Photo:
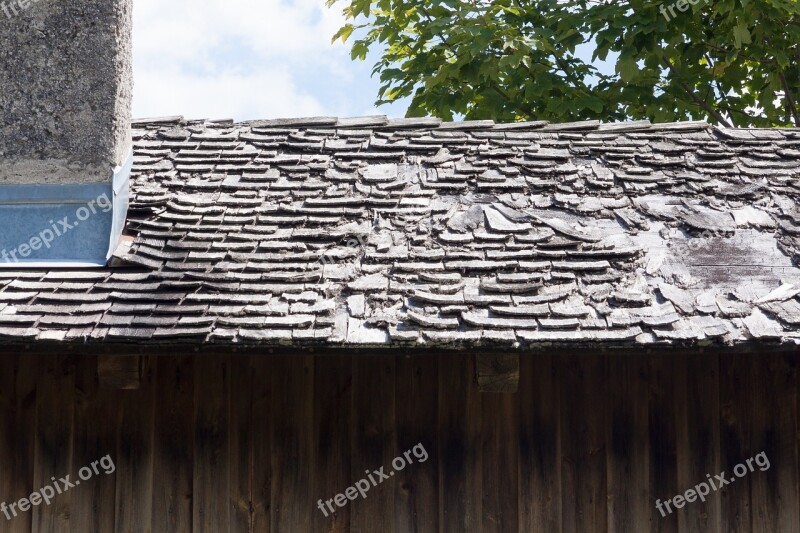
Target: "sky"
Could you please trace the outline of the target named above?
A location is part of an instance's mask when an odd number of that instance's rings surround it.
[[[327,8],[324,0],[137,0],[134,4],[134,116],[138,118],[178,115],[191,119],[228,119],[243,120],[324,115],[331,116],[359,116],[382,114],[397,117],[404,116],[407,104],[400,103],[378,109],[374,106],[379,84],[370,74],[375,57],[365,62],[350,60],[349,47],[341,43],[331,44],[331,38],[343,22],[341,7]]]

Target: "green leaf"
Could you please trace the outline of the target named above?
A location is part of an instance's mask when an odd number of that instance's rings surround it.
[[[368,52],[368,45],[362,41],[358,41],[353,44],[351,51],[351,58],[354,59],[365,60]]]
[[[639,74],[639,67],[636,58],[632,57],[627,58],[621,58],[617,63],[616,71],[620,75],[623,82],[629,82],[634,80]]]
[[[735,40],[735,44],[736,48],[741,48],[742,44],[751,44],[751,36],[746,24],[741,23],[734,27],[733,31]]]
[[[351,24],[346,24],[339,29],[332,39],[332,43],[339,39],[343,42],[346,42],[347,40],[352,34],[354,30],[354,26]]]

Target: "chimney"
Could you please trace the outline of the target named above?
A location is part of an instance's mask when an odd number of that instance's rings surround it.
[[[128,183],[132,159],[130,113],[132,82],[131,49],[132,0],[0,0],[0,267],[104,266],[117,245],[125,220],[128,203]]]

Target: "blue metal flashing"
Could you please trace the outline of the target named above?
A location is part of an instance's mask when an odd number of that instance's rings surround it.
[[[129,181],[133,158],[132,151],[125,163],[115,169],[109,183],[49,185],[0,185],[0,268],[79,267],[97,267],[104,266],[116,247],[124,226],[129,200]]]
[[[125,163],[120,167],[115,168],[112,180],[114,207],[112,213],[112,225],[108,250],[107,249],[106,260],[110,258],[118,244],[126,221],[129,204],[129,197],[130,189],[129,182],[133,164],[133,152],[131,151]]]

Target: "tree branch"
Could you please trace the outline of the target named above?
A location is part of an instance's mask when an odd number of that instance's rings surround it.
[[[686,92],[695,103],[711,115],[719,123],[727,127],[732,127],[728,120],[695,93],[685,82],[681,80],[681,74],[663,54],[661,57],[662,62],[673,75],[677,84]]]
[[[714,83],[716,86],[719,97],[722,103],[725,103],[729,110],[730,108],[730,104],[728,99],[728,95],[724,92],[722,88],[718,78],[716,78],[714,74],[714,70],[716,67],[708,53],[705,53],[705,58],[712,70],[711,71],[712,76],[714,76]]]
[[[783,72],[780,72],[779,75],[784,91],[786,101],[787,119],[790,114],[793,119],[795,126],[800,127],[800,115],[798,112],[795,102],[791,93],[786,79]]]

